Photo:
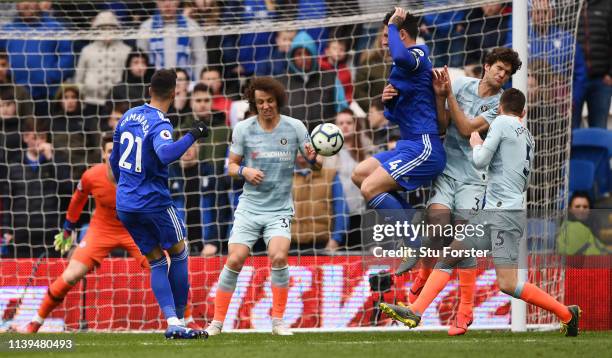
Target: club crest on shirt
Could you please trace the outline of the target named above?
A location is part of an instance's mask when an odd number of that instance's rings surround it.
[[[286,145],[288,141],[286,138],[281,138],[280,140],[280,144],[282,145]]]
[[[482,113],[488,111],[490,109],[489,105],[485,104],[480,107],[480,112]]]

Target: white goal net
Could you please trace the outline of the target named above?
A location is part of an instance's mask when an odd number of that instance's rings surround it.
[[[346,142],[342,152],[326,162],[324,171],[317,175],[296,167],[294,195],[296,209],[290,258],[291,287],[285,319],[294,328],[343,329],[376,326],[384,329],[391,324],[375,307],[380,300],[405,301],[413,276],[396,279],[389,291],[377,292],[370,285],[369,274],[392,269],[400,262],[375,260],[363,248],[368,239],[362,235],[361,219],[366,207],[358,188],[351,183],[351,172],[358,162],[395,145],[400,133],[385,121],[380,98],[392,63],[381,43],[382,19],[398,3],[420,18],[420,41],[428,45],[434,67],[450,66],[452,76],[481,76],[484,56],[492,48],[512,44],[512,2],[467,0],[430,1],[306,0],[81,1],[60,0],[0,3],[0,231],[2,235],[0,275],[0,313],[4,312],[3,324],[28,322],[37,310],[49,284],[68,266],[53,248],[53,237],[62,227],[70,199],[85,169],[102,161],[100,142],[104,132],[111,132],[124,111],[147,100],[147,85],[154,68],[177,68],[177,98],[169,113],[178,137],[197,118],[208,120],[213,134],[171,166],[170,190],[189,230],[192,316],[202,325],[212,319],[217,279],[227,251],[228,236],[242,183],[228,177],[225,166],[233,126],[252,114],[242,95],[245,87],[254,76],[275,76],[285,85],[289,102],[284,112],[304,121],[310,129],[320,122],[344,123]],[[566,205],[576,28],[582,0],[530,0],[528,20],[529,58],[521,59],[528,68],[528,125],[536,140],[535,163],[528,195],[528,208],[533,214],[528,227],[529,279],[563,302],[564,272],[561,260],[554,254],[555,229],[563,218]],[[162,329],[163,320],[149,287],[148,275],[119,248],[70,292],[61,306],[51,314],[43,329],[145,330]],[[239,278],[224,328],[269,330],[271,299],[269,266],[263,245],[257,245]],[[498,290],[491,265],[482,264],[477,281],[474,327],[509,327],[510,298]],[[458,301],[458,285],[453,280],[424,314],[423,327],[433,329],[447,325],[453,317]],[[91,200],[85,206],[79,222],[79,237],[85,233],[96,204]],[[556,321],[549,314],[529,309],[527,324],[548,324]],[[421,209],[428,196],[428,188],[406,194],[411,204]],[[42,255],[41,264],[32,276],[32,269]],[[302,57],[290,57],[300,50]]]

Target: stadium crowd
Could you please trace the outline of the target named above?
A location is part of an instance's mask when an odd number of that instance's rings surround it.
[[[210,0],[163,0],[134,2],[76,2],[24,1],[2,4],[1,33],[60,31],[64,29],[120,30],[138,24],[139,40],[122,40],[111,37],[94,41],[9,38],[0,40],[0,209],[3,257],[35,257],[43,253],[57,255],[52,249],[53,237],[62,226],[69,199],[85,169],[101,160],[100,140],[103,133],[113,130],[124,112],[148,100],[147,87],[154,69],[175,68],[178,76],[175,102],[168,114],[179,136],[197,120],[205,120],[212,132],[171,166],[170,188],[187,228],[193,254],[208,256],[224,251],[242,183],[227,176],[226,163],[232,130],[236,123],[252,115],[241,93],[254,76],[274,76],[286,87],[288,99],[284,113],[304,121],[310,130],[322,122],[333,122],[342,129],[346,141],[341,153],[325,161],[324,170],[315,173],[303,165],[295,168],[293,193],[296,211],[293,246],[301,251],[317,249],[333,250],[360,247],[360,218],[366,209],[363,197],[351,180],[352,169],[361,161],[375,153],[392,148],[399,137],[398,130],[386,122],[381,96],[392,62],[382,46],[381,22],[304,30],[189,37],[167,35],[182,29],[201,34],[204,28],[224,24],[246,24],[269,20],[301,20],[371,11],[369,1],[358,1],[360,8],[347,6],[348,1],[314,0],[304,1],[272,0],[218,1]],[[545,0],[531,10],[529,77],[529,119],[537,144],[561,126],[555,121],[559,108],[549,104],[572,93],[573,128],[579,127],[584,119],[589,127],[607,128],[612,88],[612,68],[609,57],[611,49],[612,8],[607,1],[587,0],[580,15],[572,81],[563,80],[572,56],[549,57],[553,47],[571,48],[573,36],[548,22],[553,10]],[[486,49],[511,45],[511,4],[494,4],[468,10],[429,14],[421,18],[420,35],[429,48],[435,66],[449,65],[458,72],[479,78]],[[536,168],[546,165],[548,158],[535,156],[534,182],[548,180]],[[425,201],[426,192],[409,193],[410,203],[417,206]],[[588,117],[582,118],[583,103],[588,105]],[[530,193],[541,200],[551,193]],[[145,36],[157,32],[161,37]],[[81,222],[86,229],[87,216]]]

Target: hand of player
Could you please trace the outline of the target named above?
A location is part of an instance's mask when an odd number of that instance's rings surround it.
[[[389,84],[384,87],[384,89],[382,95],[382,99],[381,99],[383,103],[388,101],[392,99],[399,94],[398,92],[393,85]]]
[[[310,162],[312,162],[316,160],[317,155],[316,151],[313,146],[309,143],[308,143],[304,145],[304,146],[306,150],[306,159]]]
[[[204,122],[200,120],[196,120],[193,124],[193,126],[190,132],[194,137],[196,141],[200,138],[204,138],[208,136],[209,132],[209,130],[208,126]]]
[[[264,173],[260,170],[258,169],[245,167],[242,172],[242,174],[246,181],[253,185],[260,185],[264,178]]]
[[[407,13],[403,8],[399,7],[395,7],[395,11],[394,13],[389,20],[389,24],[394,24],[399,27],[403,22],[406,17]]]
[[[74,237],[73,232],[67,230],[63,230],[56,235],[55,234],[54,241],[54,247],[56,251],[60,251],[61,255],[70,250],[73,244]]]
[[[470,141],[470,146],[473,148],[477,146],[478,145],[482,145],[484,141],[482,139],[477,131],[473,131],[471,134]]]
[[[450,91],[450,80],[447,75],[445,71],[438,69],[432,69],[432,82],[434,91],[437,96],[442,97],[447,97]]]

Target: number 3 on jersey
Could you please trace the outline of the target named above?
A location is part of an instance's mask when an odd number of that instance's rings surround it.
[[[123,132],[120,139],[120,143],[122,146],[126,140],[127,142],[127,146],[125,150],[121,155],[119,162],[120,167],[128,170],[132,170],[132,163],[128,162],[127,160],[131,153],[135,142],[136,144],[135,166],[134,171],[139,174],[142,170],[142,138],[137,136],[135,138],[132,133],[128,132]]]

